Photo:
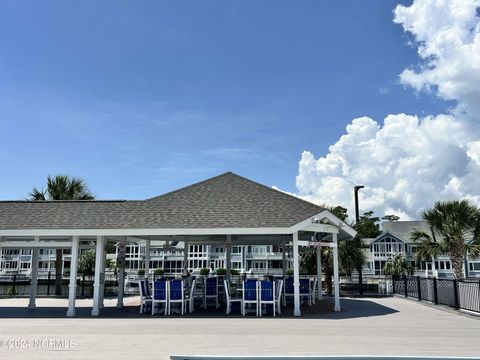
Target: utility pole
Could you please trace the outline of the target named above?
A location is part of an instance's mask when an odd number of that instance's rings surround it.
[[[356,224],[360,221],[359,209],[358,198],[358,191],[364,187],[363,185],[359,185],[354,187],[355,210]],[[358,271],[359,281],[359,294],[363,296],[363,283],[362,268],[361,266],[356,270]],[[360,247],[361,245],[361,239],[359,239],[360,243]]]

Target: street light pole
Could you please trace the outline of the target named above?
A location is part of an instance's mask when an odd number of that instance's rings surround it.
[[[360,221],[359,209],[358,198],[358,191],[364,187],[363,185],[359,185],[354,187],[355,210],[356,224]],[[362,268],[361,266],[356,270],[358,271],[359,279],[359,294],[363,296],[363,279]],[[359,239],[360,243],[361,246],[361,239]]]
[[[358,197],[358,191],[365,187],[362,185],[358,185],[360,186],[355,186],[354,189],[355,207],[356,222],[359,222],[360,218],[359,214]]]

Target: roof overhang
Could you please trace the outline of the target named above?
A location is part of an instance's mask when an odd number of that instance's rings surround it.
[[[281,235],[292,234],[299,231],[338,234],[338,239],[343,240],[354,237],[357,233],[353,228],[335,216],[329,210],[325,210],[300,222],[290,227],[241,228],[152,228],[145,229],[140,228],[118,229],[17,229],[0,229],[0,246],[14,243],[10,241],[5,241],[5,238],[17,238],[16,243],[27,243],[31,246],[43,246],[41,247],[53,246],[57,243],[66,243],[65,237],[77,236],[84,237],[107,236],[113,237],[120,236],[136,236],[140,237],[159,236],[176,236],[180,235],[187,236],[210,235]],[[48,241],[27,241],[27,238],[48,238]],[[63,237],[63,239],[57,241],[54,237]]]

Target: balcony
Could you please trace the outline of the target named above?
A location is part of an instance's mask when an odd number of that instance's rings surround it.
[[[258,253],[253,252],[249,253],[246,253],[246,258],[249,260],[280,260],[284,257],[282,252],[276,252],[262,253],[256,252]]]

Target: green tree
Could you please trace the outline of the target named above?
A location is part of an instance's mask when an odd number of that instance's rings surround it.
[[[358,221],[353,226],[357,233],[354,239],[345,244],[344,269],[349,276],[353,270],[357,270],[359,277],[362,276],[362,269],[366,261],[365,249],[369,247],[363,243],[362,238],[376,238],[380,233],[379,224],[380,218],[373,216],[373,211],[370,211],[363,214]],[[338,251],[341,251],[340,247]]]
[[[78,262],[78,267],[79,271],[89,276],[93,274],[94,273],[95,263],[95,251],[93,250],[87,250],[79,257]]]
[[[339,206],[335,206],[337,207],[330,208],[330,212],[332,213],[341,220],[345,222],[348,218],[348,216],[347,209],[343,207]]]
[[[373,211],[369,211],[362,215],[357,223],[355,223],[354,227],[358,234],[357,236],[361,238],[374,238],[378,236],[381,232],[379,228],[379,224],[380,218],[372,215],[374,215]]]
[[[392,214],[388,215],[386,215],[382,217],[382,220],[390,222],[394,222],[399,220],[400,218],[399,216]]]
[[[47,179],[47,185],[46,190],[34,187],[29,194],[29,200],[34,201],[39,201],[78,200],[94,200],[94,195],[89,190],[85,182],[81,179],[77,177],[71,177],[67,175],[61,175],[51,176],[49,175]],[[63,249],[57,249],[56,253],[55,270],[56,268],[55,293],[57,295],[61,295],[62,279],[62,259]]]
[[[453,201],[440,201],[435,203],[433,208],[422,212],[422,217],[428,224],[431,230],[430,233],[415,229],[411,234],[411,239],[420,243],[417,249],[416,254],[417,260],[422,261],[431,259],[440,255],[445,255],[449,257],[452,264],[455,279],[461,279],[463,276],[463,271],[464,259],[468,254],[472,257],[477,257],[480,253],[480,210],[468,200],[455,200]]]
[[[325,279],[325,283],[326,289],[327,294],[331,295],[333,287],[332,285],[333,273],[333,253],[332,248],[328,247],[321,247],[321,257],[322,271],[324,275]],[[304,248],[300,253],[300,269],[302,273],[311,274],[316,274],[317,270],[316,255],[316,249],[312,248]]]
[[[387,261],[385,265],[384,270],[385,274],[392,275],[396,275],[407,274],[411,272],[412,268],[410,264],[405,257],[401,254],[395,254],[393,258]]]

